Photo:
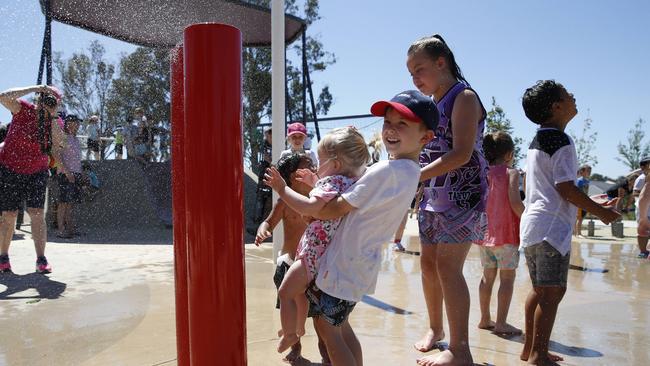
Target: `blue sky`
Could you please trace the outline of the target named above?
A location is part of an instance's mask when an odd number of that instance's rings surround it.
[[[377,99],[388,98],[400,91],[413,88],[405,64],[405,53],[410,43],[421,36],[441,33],[451,47],[466,77],[489,108],[491,97],[495,97],[513,123],[515,134],[529,141],[536,127],[526,119],[521,108],[521,94],[538,79],[555,78],[576,95],[579,113],[567,129],[580,130],[584,119],[589,115],[598,134],[596,153],[599,163],[593,171],[610,176],[623,175],[627,170],[617,159],[616,143],[626,140],[627,132],[638,118],[650,119],[650,28],[646,25],[650,14],[650,3],[645,1],[618,2],[593,0],[499,1],[404,1],[398,2],[359,0],[355,1],[323,0],[320,5],[322,18],[308,32],[321,38],[327,50],[336,54],[337,62],[325,72],[312,76],[317,85],[328,84],[336,100],[328,115],[335,116],[367,113],[370,105]],[[0,6],[0,89],[33,84],[37,74],[44,21],[36,0],[4,0]],[[133,51],[134,46],[56,23],[53,27],[53,49],[68,55],[87,46],[91,40],[98,39],[107,47],[109,59],[117,60],[120,53]],[[0,121],[7,122],[10,116],[3,108],[0,112]],[[357,126],[367,126],[373,119],[355,121]],[[366,135],[379,127],[378,123],[365,128]]]

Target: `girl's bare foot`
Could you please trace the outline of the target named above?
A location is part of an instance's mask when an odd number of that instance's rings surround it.
[[[295,334],[286,334],[281,337],[278,345],[277,350],[278,353],[282,353],[288,349],[293,345],[298,342],[300,338],[299,338],[297,334],[293,333]]]
[[[517,335],[521,335],[522,334],[522,330],[511,325],[507,323],[503,324],[496,324],[493,329],[493,333],[500,335],[511,336]]]
[[[555,362],[564,361],[563,357],[547,352],[547,357],[550,361]],[[520,355],[520,359],[523,361],[528,361],[530,350],[525,348],[524,349]]]
[[[478,325],[478,328],[482,329],[491,330],[495,328],[495,322],[489,319],[487,320],[481,320]]]
[[[432,329],[429,329],[426,335],[419,341],[414,344],[415,349],[421,352],[428,352],[435,348],[436,348],[437,343],[443,340],[445,336],[445,332],[441,330],[437,335]]]
[[[306,331],[304,325],[304,323],[301,327],[300,324],[297,328],[296,333],[298,337],[301,337],[305,335]]]
[[[473,360],[471,355],[469,352],[461,353],[454,355],[451,350],[446,350],[438,354],[426,356],[421,358],[417,360],[417,364],[423,366],[460,366],[473,365]]]

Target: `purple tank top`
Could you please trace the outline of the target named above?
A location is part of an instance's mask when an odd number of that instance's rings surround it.
[[[454,214],[471,210],[485,212],[487,193],[487,177],[488,165],[483,155],[482,144],[486,113],[483,107],[483,115],[478,124],[473,152],[469,161],[464,165],[447,173],[423,182],[424,187],[423,198],[419,205],[421,209],[434,212],[444,212]],[[438,126],[433,140],[424,146],[419,158],[420,165],[424,167],[452,149],[453,144],[451,118],[453,105],[458,94],[471,87],[459,81],[437,103],[440,117]]]

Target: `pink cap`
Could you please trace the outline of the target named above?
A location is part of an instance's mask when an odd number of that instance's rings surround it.
[[[295,134],[301,134],[305,136],[307,135],[307,131],[305,126],[301,123],[298,122],[288,125],[287,132],[287,137],[288,137]]]

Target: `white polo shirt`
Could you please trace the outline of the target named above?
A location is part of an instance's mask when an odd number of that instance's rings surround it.
[[[382,256],[381,251],[382,245],[391,240],[411,202],[415,195],[420,175],[420,168],[417,162],[406,159],[381,161],[369,167],[363,176],[341,196],[350,204],[356,208],[344,217],[324,255],[321,259],[319,272],[316,283],[321,290],[330,295],[341,299],[358,302],[363,296],[374,292]]]
[[[560,195],[555,186],[557,183],[571,182],[575,184],[578,168],[576,152],[573,141],[565,132],[552,128],[541,128],[537,132],[528,150],[527,157],[525,210],[521,217],[520,228],[521,247],[528,247],[546,241],[556,249],[564,256],[570,251],[573,228],[577,213],[577,207],[567,201]]]

